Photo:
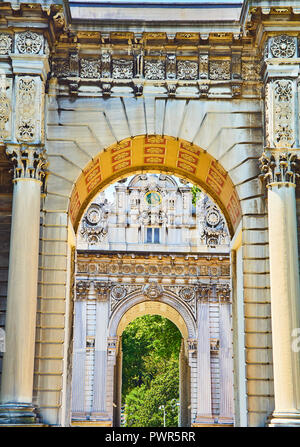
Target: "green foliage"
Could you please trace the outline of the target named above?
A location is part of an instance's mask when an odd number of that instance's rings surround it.
[[[201,190],[198,186],[194,185],[193,185],[191,189],[192,195],[192,202],[195,207],[196,205],[196,203],[200,194],[201,194]]]
[[[178,420],[178,408],[176,404],[179,398],[179,354],[181,343],[181,334],[175,325],[169,320],[159,316],[146,315],[137,319],[130,324],[123,333],[122,339],[123,351],[123,375],[122,400],[126,405],[126,426],[137,427],[163,427],[163,410],[158,409],[161,405],[165,405],[166,417],[166,426],[177,426]]]

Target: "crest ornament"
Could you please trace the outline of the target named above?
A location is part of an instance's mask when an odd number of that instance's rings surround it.
[[[162,296],[163,290],[162,286],[156,282],[151,282],[146,285],[145,285],[143,289],[143,293],[149,298],[152,299],[156,299]]]

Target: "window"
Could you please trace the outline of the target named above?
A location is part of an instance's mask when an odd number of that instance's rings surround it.
[[[147,228],[146,237],[146,243],[153,243],[158,244],[160,243],[160,239],[159,228],[153,228],[149,227]]]

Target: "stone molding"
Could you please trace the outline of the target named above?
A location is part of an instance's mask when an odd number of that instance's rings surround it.
[[[296,186],[297,179],[299,178],[299,158],[300,150],[298,149],[293,150],[279,149],[266,149],[262,155],[259,160],[263,179],[266,181],[267,187],[273,184],[284,184],[294,186]]]
[[[48,163],[46,155],[46,149],[42,146],[36,146],[23,144],[19,145],[13,144],[7,144],[6,152],[9,157],[13,163],[14,169],[14,181],[22,179],[32,179],[44,182],[46,178],[47,174]]]

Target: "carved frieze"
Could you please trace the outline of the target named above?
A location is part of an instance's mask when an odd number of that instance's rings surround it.
[[[243,80],[250,81],[256,81],[260,80],[261,76],[260,74],[261,68],[260,64],[259,63],[251,62],[242,62],[242,76]]]
[[[12,38],[10,34],[2,33],[0,33],[0,55],[2,55],[9,54],[12,50]]]
[[[209,68],[209,76],[211,80],[230,80],[231,76],[231,64],[230,60],[216,60],[214,61],[210,61]]]
[[[144,64],[144,76],[146,79],[153,80],[161,80],[165,79],[165,62],[162,60],[158,60],[152,59],[154,60],[145,59]]]
[[[84,78],[91,79],[100,79],[101,77],[101,61],[96,59],[81,59],[80,62],[80,77],[86,79]]]
[[[133,78],[134,75],[133,70],[133,60],[121,59],[113,59],[112,62],[112,78],[117,79],[129,79]]]
[[[43,53],[44,39],[43,35],[32,31],[28,31],[17,33],[15,40],[16,52],[20,54],[35,55]]]
[[[180,79],[190,80],[194,80],[198,79],[198,63],[195,61],[183,60],[179,60],[177,64],[177,78]]]

